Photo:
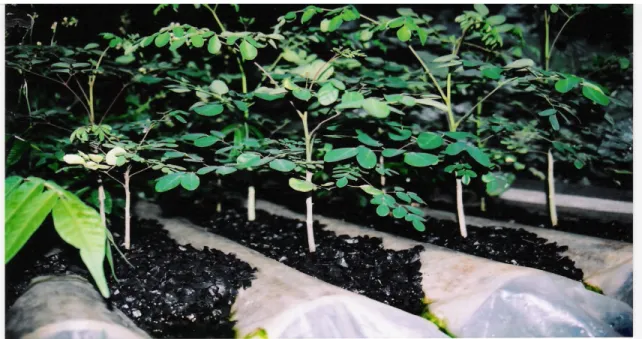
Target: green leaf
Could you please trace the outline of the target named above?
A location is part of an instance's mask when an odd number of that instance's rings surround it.
[[[394,218],[400,219],[403,218],[407,214],[407,210],[401,206],[397,206],[392,212]]]
[[[346,177],[340,178],[342,179],[337,180],[336,185],[338,188],[342,188],[346,186],[348,183],[348,179]]]
[[[19,176],[10,176],[5,179],[5,198],[15,189],[19,187],[23,180],[23,178]]]
[[[191,45],[197,48],[200,48],[204,46],[204,39],[202,35],[195,35],[190,38]]]
[[[421,220],[417,219],[416,219],[412,221],[413,228],[414,227],[417,231],[424,232],[425,230],[425,226],[424,224]]]
[[[339,149],[334,149],[325,154],[324,159],[324,161],[329,162],[336,162],[341,161],[355,156],[359,153],[357,148],[337,148]]]
[[[213,136],[205,136],[194,141],[194,145],[198,147],[208,147],[214,144],[221,139],[218,138]]]
[[[388,133],[388,135],[391,140],[398,141],[404,141],[408,139],[412,136],[412,131],[407,129],[403,130],[398,130],[398,132],[399,134]]]
[[[556,116],[557,115],[550,115],[549,117],[549,121],[551,125],[552,128],[557,131],[558,130],[560,129],[559,121],[558,120]]]
[[[269,167],[275,170],[282,172],[289,172],[293,170],[296,166],[297,165],[293,162],[289,160],[283,159],[274,159],[276,160],[272,160],[269,164]]]
[[[108,298],[110,294],[104,272],[105,247],[107,238],[106,231],[102,224],[100,216],[97,211],[86,205],[79,199],[69,192],[65,192],[60,198],[53,208],[52,214],[55,228],[58,233],[63,240],[76,248],[80,250],[80,255],[95,281],[103,297]]]
[[[301,20],[301,24],[303,24],[308,21],[316,14],[316,10],[313,8],[308,8],[310,9],[306,9],[302,15]]]
[[[629,59],[625,57],[622,57],[618,59],[619,64],[621,69],[624,70],[629,68],[631,63]]]
[[[368,135],[359,130],[357,130],[358,137],[357,138],[360,142],[366,145],[374,147],[379,147],[383,145],[382,143],[374,139]]]
[[[503,15],[495,15],[487,18],[486,21],[487,24],[493,26],[497,26],[502,24],[506,21],[506,17]]]
[[[439,135],[435,133],[429,132],[421,132],[417,138],[417,145],[422,149],[427,150],[434,149],[440,147],[443,143],[443,138]]]
[[[275,88],[259,87],[258,89],[254,91],[254,95],[259,98],[268,101],[272,101],[283,98],[287,94],[287,90],[284,88]]]
[[[12,166],[18,162],[21,158],[25,151],[29,149],[29,143],[16,139],[13,146],[7,155],[6,166],[8,167]]]
[[[191,172],[187,173],[181,177],[181,186],[185,189],[189,191],[193,191],[198,187],[200,183],[200,179],[199,178],[195,173]]]
[[[217,168],[217,166],[209,166],[201,168],[197,171],[198,176],[199,175],[204,175],[216,170]]]
[[[386,118],[390,113],[390,108],[386,103],[375,98],[368,98],[363,101],[363,107],[366,112],[371,115],[377,118]]]
[[[374,152],[368,148],[363,146],[359,146],[358,149],[357,160],[360,166],[366,169],[371,169],[375,167],[376,166],[377,158]]]
[[[432,99],[428,98],[419,98],[421,99],[416,99],[416,103],[418,103],[427,106],[431,106],[439,109],[445,112],[448,112],[448,106],[442,103]]]
[[[477,162],[483,166],[486,167],[491,167],[491,165],[490,158],[480,149],[474,146],[469,146],[465,149],[471,157]]]
[[[222,113],[224,109],[224,107],[220,104],[208,104],[196,107],[193,109],[197,114],[205,116],[210,116],[210,117],[218,115]]]
[[[439,158],[433,154],[425,153],[413,152],[409,152],[404,155],[404,162],[409,165],[416,167],[423,167],[435,165],[439,162]]]
[[[290,178],[289,181],[289,186],[293,189],[300,192],[309,192],[315,189],[315,185],[309,182],[301,180],[294,178]]]
[[[539,116],[548,116],[553,115],[557,113],[557,110],[552,108],[551,109],[547,109],[538,113]]]
[[[412,200],[409,195],[403,192],[395,192],[396,196],[401,200],[406,201],[404,202],[411,203],[412,201]]]
[[[233,173],[237,171],[238,170],[234,167],[223,166],[218,168],[215,173],[219,175],[227,175]]]
[[[311,94],[310,90],[301,88],[297,88],[292,91],[292,92],[294,96],[300,100],[307,101],[312,97],[312,92]]]
[[[512,62],[503,67],[509,69],[518,69],[522,68],[533,67],[535,64],[533,60],[528,58],[524,58]]]
[[[218,37],[216,35],[209,39],[208,48],[209,53],[214,54],[218,53],[220,50],[222,45]]]
[[[489,9],[483,4],[474,4],[474,8],[481,16],[485,16],[489,14]]]
[[[210,89],[215,93],[221,95],[223,95],[229,92],[229,89],[226,83],[220,80],[214,80],[210,85]]]
[[[443,153],[449,155],[453,156],[458,154],[468,147],[467,146],[466,144],[462,142],[454,142],[456,143],[452,143],[447,146]]]
[[[5,213],[5,264],[11,260],[26,243],[44,221],[58,200],[58,194],[54,191],[48,191],[42,192],[43,185],[27,182],[7,196],[5,203],[16,207],[10,217]],[[25,185],[25,190],[20,188]]]
[[[341,98],[341,103],[336,107],[337,109],[354,108],[361,108],[363,104],[364,98],[362,94],[358,92],[348,91],[343,94]]]
[[[170,35],[169,32],[165,32],[161,34],[157,35],[154,41],[155,45],[160,48],[168,44],[170,39]]]
[[[600,105],[604,106],[608,105],[610,101],[608,97],[600,90],[594,85],[592,86],[585,83],[584,84],[582,91],[583,95],[590,100]]]
[[[406,150],[398,149],[385,149],[382,151],[382,155],[385,157],[393,157],[404,153],[405,151]]]
[[[581,160],[577,159],[574,161],[574,165],[577,169],[581,169],[583,168],[585,164]]]
[[[253,167],[257,165],[261,159],[261,157],[259,153],[253,152],[245,152],[238,156],[236,161],[239,166],[243,168]]]
[[[559,7],[557,5],[553,4],[551,6],[550,4],[550,9],[551,13],[557,13],[559,9]]]
[[[240,51],[242,56],[244,60],[254,60],[256,57],[258,53],[257,49],[251,44],[246,40],[244,39],[240,45]]]
[[[502,68],[498,67],[489,67],[481,70],[481,75],[491,79],[496,80],[500,79],[501,77]]]
[[[378,195],[382,195],[383,193],[382,191],[370,185],[363,185],[359,186],[363,191],[369,194],[374,196]]]
[[[318,100],[321,105],[326,106],[333,104],[337,100],[339,96],[339,91],[332,84],[328,82],[322,86],[317,94]]]
[[[562,93],[566,93],[573,89],[574,88],[580,83],[581,79],[577,77],[569,77],[569,78],[558,80],[555,84],[555,88],[558,92]]]
[[[397,29],[397,36],[400,41],[405,42],[411,39],[411,31],[408,27],[407,25],[403,25],[398,31]]]
[[[425,201],[419,197],[416,193],[412,192],[407,192],[408,196],[414,200],[415,201],[424,205]]]
[[[388,215],[390,212],[390,210],[388,206],[384,204],[382,204],[377,207],[376,212],[379,216],[383,217],[388,216]]]
[[[179,172],[175,173],[171,173],[164,176],[160,178],[157,182],[154,189],[158,192],[165,192],[175,188],[181,183],[182,177],[185,173]]]

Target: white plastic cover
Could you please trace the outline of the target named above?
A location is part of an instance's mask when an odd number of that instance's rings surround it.
[[[155,219],[168,231],[171,237],[181,244],[190,244],[197,249],[206,246],[228,253],[233,253],[240,259],[259,269],[250,288],[240,290],[232,309],[236,323],[237,337],[243,338],[254,333],[258,330],[263,330],[269,338],[329,338],[360,337],[379,338],[388,337],[441,338],[447,337],[430,321],[327,283],[300,272],[230,240],[211,233],[182,219],[170,219],[162,218],[158,206],[144,202],[139,202],[136,207],[137,215],[142,218]]]
[[[498,221],[479,217],[469,216],[466,220],[469,225],[482,226],[498,226],[517,229],[522,228],[558,244],[568,246],[568,250],[564,254],[574,261],[577,267],[583,270],[585,282],[602,290],[604,294],[625,302],[631,306],[633,305],[633,245],[629,243],[618,241],[587,236],[550,229],[530,226],[510,222]],[[456,220],[455,213],[431,209],[423,209],[426,214],[435,218],[441,219]]]
[[[446,328],[456,336],[469,337],[513,337],[517,336],[538,337],[561,336],[609,336],[630,335],[632,328],[632,308],[623,302],[586,290],[580,282],[539,270],[500,263],[450,250],[429,244],[421,244],[425,248],[420,257],[423,289],[430,303],[429,311],[444,323]],[[414,247],[418,242],[362,227],[339,220],[316,215],[315,219],[326,225],[328,230],[352,236],[365,235],[382,238],[385,248],[402,249]],[[256,207],[272,213],[303,220],[304,216],[277,205],[264,201],[257,201]]]

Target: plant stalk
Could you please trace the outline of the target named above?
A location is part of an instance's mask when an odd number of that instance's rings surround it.
[[[549,28],[550,24],[550,16],[548,15],[548,11],[544,11],[545,31],[545,47],[544,45],[545,51],[544,55],[545,57],[545,70],[549,71],[550,57],[551,57],[550,52],[549,38],[550,30]]]
[[[98,191],[99,207],[101,220],[103,227],[107,226],[106,222],[105,201],[106,198],[103,184],[102,179],[99,175],[98,182]]]
[[[456,192],[457,214],[460,231],[461,236],[465,238],[467,237],[467,229],[465,219],[463,200],[463,196],[462,183],[460,178],[456,178]]]
[[[124,177],[125,202],[125,238],[124,243],[125,249],[129,250],[131,246],[131,203],[130,180],[130,174],[131,166],[129,166],[125,172]]]
[[[552,226],[558,226],[558,220],[555,199],[555,191],[554,168],[554,159],[551,150],[549,149],[547,154],[548,166],[547,176],[548,188],[548,204],[550,217]]]
[[[386,193],[385,187],[386,181],[385,175],[381,175],[380,178],[380,184],[383,192]],[[383,170],[384,167],[384,157],[381,155],[380,154],[379,161],[380,164]]]
[[[316,247],[313,230],[313,209],[312,192],[309,192],[306,201],[306,225],[308,245],[310,254],[316,252]],[[307,112],[303,113],[304,114],[299,113],[303,123],[304,131],[305,142],[306,156],[306,162],[311,164],[312,160],[312,149],[311,136],[309,131],[308,122],[308,116]],[[312,172],[306,169],[306,182],[312,183]]]
[[[477,112],[476,117],[477,115],[476,124],[476,133],[479,138],[480,136],[482,124],[481,119],[482,107],[482,103],[480,102],[480,103],[477,107]],[[486,203],[485,196],[480,197],[480,208],[481,212],[486,212]],[[482,148],[484,146],[482,141],[480,137],[477,142],[477,144],[478,148]],[[481,97],[478,97],[476,100],[481,101]]]
[[[255,190],[254,186],[250,186],[248,187],[247,210],[247,215],[248,221],[253,221],[256,219],[255,198]]]
[[[216,205],[216,212],[219,213],[222,211],[222,202],[219,200]],[[218,187],[220,191],[220,189],[222,185],[221,180],[219,177],[217,180],[217,187]]]

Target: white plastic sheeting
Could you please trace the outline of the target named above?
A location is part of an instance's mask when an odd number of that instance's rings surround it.
[[[240,290],[232,309],[236,323],[237,337],[242,338],[263,329],[269,338],[325,338],[358,337],[380,338],[385,337],[442,338],[447,337],[430,321],[327,283],[307,275],[266,257],[259,253],[223,237],[211,233],[182,219],[162,219],[159,207],[148,202],[139,202],[136,206],[137,215],[142,218],[158,220],[169,233],[171,237],[181,244],[190,244],[197,249],[206,246],[228,253],[232,253],[258,270],[250,288]]]
[[[429,309],[432,314],[443,322],[448,330],[456,336],[473,337],[512,337],[517,336],[538,337],[561,336],[607,336],[628,335],[632,330],[632,308],[623,302],[586,290],[581,283],[560,276],[529,268],[505,264],[453,251],[429,244],[422,244],[426,250],[421,254],[422,287],[430,303]],[[334,219],[316,215],[315,219],[326,225],[328,230],[352,236],[365,235],[382,238],[384,247],[395,249],[407,249],[421,243]],[[256,207],[278,215],[303,220],[304,216],[278,205],[263,201],[257,201]]]
[[[479,217],[470,216],[466,219],[469,225],[481,226],[497,226],[518,229],[522,228],[558,244],[568,246],[568,250],[564,254],[574,261],[577,267],[584,271],[584,281],[592,286],[599,287],[605,295],[621,300],[632,306],[633,300],[633,245],[629,243],[587,236],[538,227],[529,226],[510,222],[491,220]],[[439,219],[456,220],[455,214],[451,212],[429,209],[424,209],[425,214]]]
[[[29,288],[16,301],[7,312],[6,332],[7,338],[34,339],[92,338],[113,339],[143,339],[150,338],[145,332],[135,326],[131,320],[118,310],[109,310],[102,297],[90,282],[79,276],[69,275],[67,276],[44,276],[33,279]]]

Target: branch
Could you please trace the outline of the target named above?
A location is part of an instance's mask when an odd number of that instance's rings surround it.
[[[130,175],[130,178],[134,176],[147,170],[153,166],[149,166],[136,172]]]
[[[124,85],[118,93],[114,98],[100,120],[99,125],[102,124],[103,121],[111,109],[112,107],[123,92],[131,83],[127,83],[129,84]]]
[[[549,60],[553,52],[554,48],[555,45],[562,32],[568,23],[574,18],[576,14],[570,15],[558,32],[554,40],[553,41],[549,50]]]
[[[263,75],[267,76],[270,80],[270,81],[273,85],[278,86],[278,82],[276,82],[266,70],[260,65],[256,62],[253,63],[265,74]],[[265,78],[264,76],[263,80]]]
[[[409,48],[416,58],[420,63],[433,82],[435,86],[438,90],[441,96],[445,103],[449,102],[448,101],[448,100],[442,89],[439,85],[437,81],[432,74],[427,66],[424,62],[418,55],[414,49],[410,44]]]
[[[467,119],[471,115],[472,115],[476,107],[482,103],[498,90],[505,85],[517,79],[518,78],[512,78],[498,84],[498,86],[489,93],[476,104],[461,118],[455,123],[456,128],[457,127]]]
[[[315,132],[324,124],[337,117],[342,113],[339,111],[333,116],[326,119],[321,122],[310,132],[310,136],[314,135]]]

